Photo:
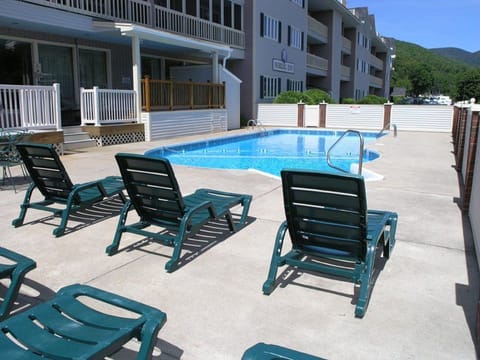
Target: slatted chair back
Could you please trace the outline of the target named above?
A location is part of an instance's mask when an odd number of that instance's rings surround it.
[[[135,209],[142,220],[163,226],[178,226],[185,213],[185,206],[182,195],[171,165],[166,159],[157,158],[141,155],[120,153],[115,156],[128,194]]]
[[[58,155],[52,145],[21,143],[16,146],[29,173],[33,181],[39,190],[46,199],[57,201],[66,201],[74,185],[71,180]]]
[[[356,261],[365,259],[366,253],[367,211],[366,195],[364,183],[362,176],[327,173],[283,170],[281,174],[283,187],[284,204],[289,233],[294,248],[303,252],[322,253]]]

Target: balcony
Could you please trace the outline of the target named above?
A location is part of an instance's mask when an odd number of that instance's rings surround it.
[[[344,81],[350,81],[351,77],[351,68],[347,66],[343,65],[341,65],[341,80]]]
[[[371,54],[370,57],[369,62],[370,60],[370,65],[377,69],[382,70],[384,67],[384,62],[380,59],[375,56],[376,55]]]
[[[313,18],[313,17],[307,16],[308,22],[308,36],[315,39],[312,43],[327,43],[328,41],[328,27],[319,21]]]
[[[245,36],[244,32],[179,12],[168,9],[143,0],[90,0],[86,1],[72,0],[25,0],[25,1],[39,5],[50,7],[105,20],[120,22],[129,22],[153,28],[157,30],[165,31],[190,37],[223,44],[241,49],[245,49]]]
[[[372,75],[370,75],[369,84],[370,87],[379,88],[383,88],[383,79]]]
[[[328,60],[319,56],[308,53],[307,54],[307,66],[310,67],[320,70],[328,71]]]
[[[351,42],[350,40],[344,37],[342,37],[342,52],[347,54],[351,54],[351,46],[352,48]]]

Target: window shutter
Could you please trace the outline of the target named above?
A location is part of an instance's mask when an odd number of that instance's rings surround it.
[[[287,45],[290,46],[291,44],[291,27],[292,26],[288,25],[287,41]]]
[[[264,14],[262,13],[260,13],[260,36],[263,37],[264,35]]]
[[[277,79],[278,83],[277,90],[277,94],[276,94],[277,96],[280,92],[281,94],[281,79],[280,77]]]
[[[301,49],[303,52],[304,48],[304,32],[302,32],[301,35]]]
[[[279,20],[278,25],[278,42],[281,43],[282,39],[282,35],[281,37],[282,33],[282,24]]]

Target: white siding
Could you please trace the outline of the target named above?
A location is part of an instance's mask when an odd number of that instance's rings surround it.
[[[422,131],[445,132],[451,132],[453,116],[453,106],[433,105],[394,105],[392,108],[391,125],[395,124],[399,131],[405,130],[408,131]]]
[[[307,127],[319,127],[320,117],[320,107],[317,105],[307,105],[305,106],[304,121],[304,126]]]
[[[298,106],[295,104],[257,104],[257,119],[262,125],[267,126],[287,126],[285,127],[297,126],[297,122]]]
[[[335,104],[330,104],[327,106],[326,119],[326,128],[359,129],[368,129],[381,130],[383,127],[384,109],[384,105],[357,105]]]
[[[216,132],[227,131],[227,111],[223,109],[221,110],[209,110],[187,111],[161,112],[142,113],[142,121],[145,127],[145,137],[146,141],[191,135],[202,134]]]

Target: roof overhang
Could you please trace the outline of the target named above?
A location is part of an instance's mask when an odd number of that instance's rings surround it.
[[[222,58],[229,58],[233,50],[228,46],[218,44],[206,41],[191,38],[184,36],[150,28],[143,26],[129,23],[93,21],[96,28],[108,30],[118,30],[123,36],[134,37],[138,37],[138,39],[155,43],[161,45],[165,45],[188,50],[193,50],[204,53],[211,54],[215,53]]]

